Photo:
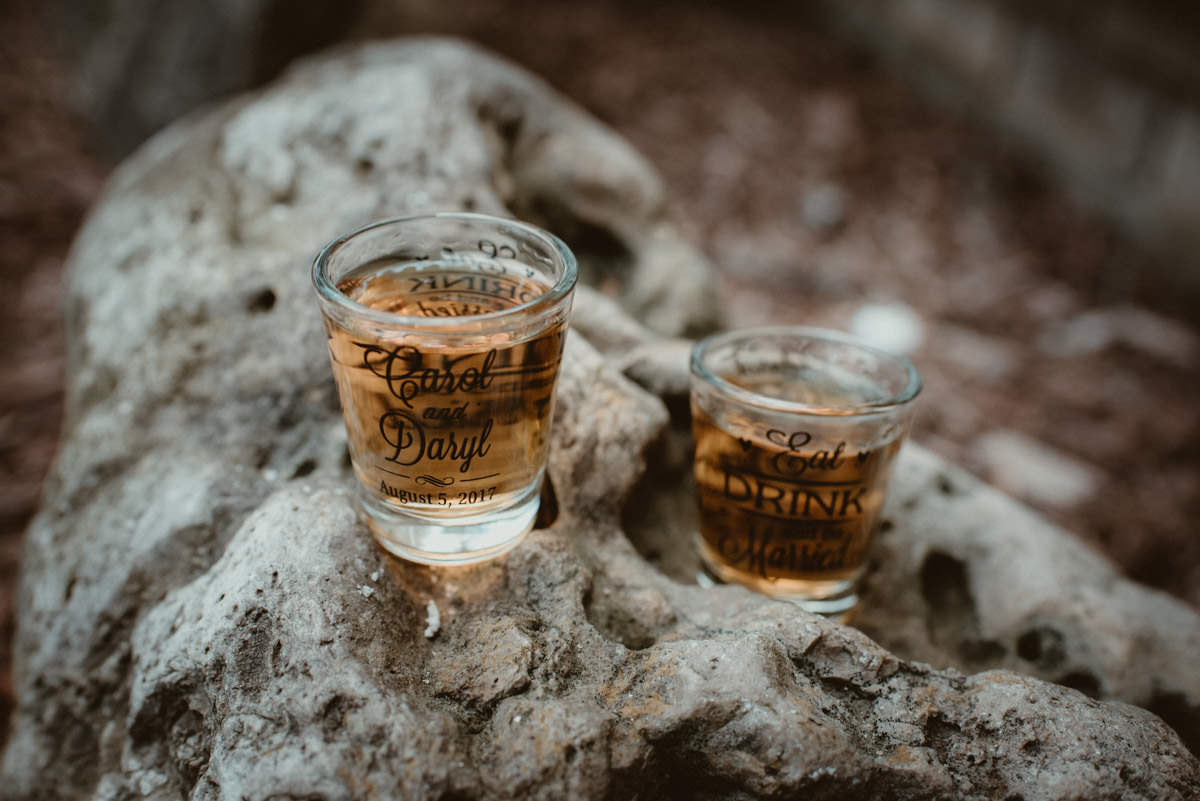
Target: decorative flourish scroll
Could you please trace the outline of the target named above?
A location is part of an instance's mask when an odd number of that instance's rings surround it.
[[[433,485],[440,487],[444,487],[449,486],[455,483],[455,478],[450,476],[440,479],[432,475],[425,474],[414,477],[415,483]]]

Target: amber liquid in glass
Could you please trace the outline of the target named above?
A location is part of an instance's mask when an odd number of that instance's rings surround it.
[[[338,289],[361,305],[395,314],[460,321],[462,325],[396,338],[380,338],[327,326],[333,369],[346,419],[352,463],[358,477],[377,500],[404,513],[440,521],[484,515],[517,503],[539,489],[552,413],[553,390],[564,344],[565,322],[560,321],[522,340],[519,333],[472,334],[479,316],[516,307],[545,293],[549,287],[520,265],[508,268],[494,261],[482,266],[450,261],[399,264],[385,261],[360,267],[338,282]]]
[[[890,468],[901,445],[902,431],[880,443],[854,443],[852,426],[846,428],[848,439],[821,437],[797,424],[753,422],[733,415],[714,420],[693,402],[694,469],[699,500],[699,551],[707,569],[721,581],[738,583],[772,596],[811,599],[833,598],[851,593],[864,568],[867,551],[884,501]],[[752,391],[767,391],[766,380],[738,378],[736,383]],[[773,386],[770,395],[785,398],[790,395]],[[824,402],[833,407],[837,399],[826,395]]]

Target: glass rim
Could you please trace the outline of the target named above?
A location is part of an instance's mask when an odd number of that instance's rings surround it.
[[[327,243],[314,258],[311,275],[313,284],[320,298],[359,318],[365,318],[377,324],[420,330],[461,330],[465,323],[478,322],[501,327],[516,318],[522,318],[552,308],[571,293],[577,281],[578,271],[576,258],[567,245],[558,237],[543,229],[516,219],[476,213],[444,211],[389,218],[370,223],[338,237]],[[337,289],[327,270],[329,261],[338,249],[356,237],[376,229],[408,223],[440,219],[513,229],[542,243],[562,264],[562,273],[542,295],[510,308],[478,314],[453,317],[427,317],[382,311],[359,303]]]
[[[912,403],[924,387],[917,369],[908,358],[870,345],[848,333],[815,327],[779,325],[745,328],[712,334],[698,341],[691,351],[690,370],[694,377],[706,382],[724,394],[745,404],[780,412],[826,416],[868,416],[894,411]],[[786,400],[748,390],[722,378],[711,371],[705,362],[705,357],[712,348],[728,344],[737,340],[770,336],[785,336],[797,340],[806,340],[841,345],[867,353],[899,367],[905,375],[905,385],[902,390],[878,401],[839,405],[823,405]]]

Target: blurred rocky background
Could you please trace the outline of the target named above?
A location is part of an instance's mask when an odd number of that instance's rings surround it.
[[[856,3],[604,2],[375,0],[218,2],[103,0],[43,4],[12,0],[0,7],[0,257],[5,312],[0,327],[0,718],[10,704],[11,601],[22,532],[34,510],[58,434],[63,366],[59,295],[62,262],[78,223],[115,161],[164,124],[200,105],[268,80],[295,56],[339,41],[427,33],[462,35],[531,69],[623,135],[660,170],[694,240],[721,269],[726,324],[797,323],[844,328],[913,355],[927,382],[915,439],[1039,509],[1113,558],[1132,577],[1200,605],[1200,386],[1200,13],[1184,2],[931,0]]]

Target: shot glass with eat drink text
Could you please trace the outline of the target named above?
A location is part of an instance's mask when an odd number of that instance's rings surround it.
[[[698,552],[708,573],[719,581],[737,583],[775,597],[792,600],[811,611],[831,615],[846,614],[858,601],[857,589],[884,502],[894,462],[908,430],[921,381],[911,362],[832,331],[795,327],[774,327],[733,331],[712,336],[696,344],[691,357],[691,407],[695,448],[694,467],[699,506]]]
[[[378,222],[332,242],[317,257],[312,273],[328,335],[329,352],[343,410],[352,464],[360,486],[361,507],[377,541],[387,550],[409,560],[432,564],[461,564],[495,557],[516,545],[535,523],[547,455],[555,389],[576,279],[576,261],[567,247],[553,235],[520,222],[481,215],[445,213]]]

